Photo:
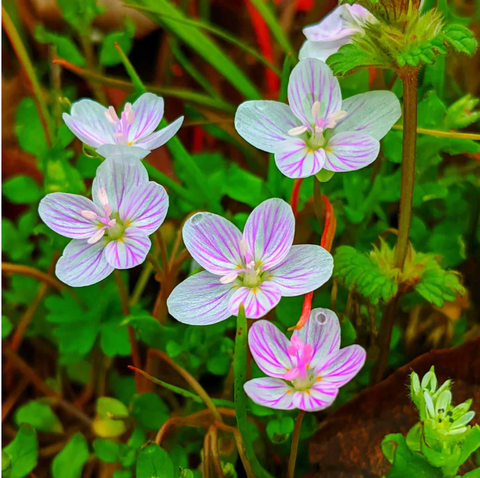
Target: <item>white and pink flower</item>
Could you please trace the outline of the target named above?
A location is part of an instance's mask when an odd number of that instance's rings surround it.
[[[248,101],[241,104],[236,112],[235,125],[238,133],[248,142],[259,149],[274,154],[276,165],[283,174],[291,178],[303,178],[315,175],[323,169],[332,172],[341,172],[357,170],[369,165],[377,158],[380,148],[379,140],[383,138],[401,116],[400,102],[393,92],[387,91],[374,91],[361,94],[342,100],[341,90],[337,79],[326,64],[317,59],[307,59],[299,62],[291,73],[288,86],[288,97],[289,105],[274,101]]]
[[[88,99],[81,100],[73,104],[70,114],[64,113],[63,118],[70,130],[84,143],[94,148],[100,154],[105,157],[115,155],[118,151],[127,152],[139,159],[143,159],[150,151],[163,145],[177,133],[183,122],[183,115],[168,126],[158,131],[154,131],[162,119],[164,112],[164,102],[162,98],[150,93],[144,93],[133,104],[127,103],[119,117],[113,107],[106,108],[100,104]]]
[[[56,274],[59,279],[68,285],[76,287],[87,286],[100,281],[112,273],[114,269],[128,269],[143,263],[150,249],[151,242],[148,236],[157,230],[165,219],[168,208],[168,195],[161,185],[149,181],[147,172],[143,164],[126,157],[119,161],[108,159],[99,166],[92,187],[93,200],[75,194],[61,193],[48,194],[39,204],[39,214],[42,219],[52,230],[72,240],[65,249],[56,266]]]
[[[351,380],[363,366],[366,356],[365,350],[360,345],[353,345],[340,349],[340,326],[338,318],[332,310],[319,308],[313,310],[307,323],[303,328],[294,332],[290,340],[271,322],[264,320],[255,322],[249,331],[248,342],[253,357],[259,368],[269,377],[253,379],[245,383],[244,388],[247,395],[257,404],[274,409],[290,410],[295,408],[311,412],[318,411],[327,408],[334,402],[340,388]]]
[[[297,296],[313,291],[325,283],[332,275],[333,259],[329,252],[317,245],[293,245],[295,221],[291,207],[282,199],[269,199],[257,206],[247,220],[243,235],[237,227],[223,217],[209,213],[197,213],[188,220],[183,229],[183,238],[186,246],[192,256],[205,270],[191,276],[177,286],[169,297],[167,303],[170,314],[179,321],[187,324],[204,325],[216,323],[238,314],[239,307],[243,303],[247,318],[259,318],[265,315],[278,304],[282,296]]]

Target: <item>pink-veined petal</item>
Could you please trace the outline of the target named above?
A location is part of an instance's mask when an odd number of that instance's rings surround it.
[[[142,163],[138,161],[118,161],[110,158],[102,162],[98,168],[92,186],[92,198],[95,203],[100,205],[98,199],[98,193],[100,188],[104,188],[108,196],[109,204],[112,208],[113,212],[118,212],[123,199],[130,189],[137,187],[148,182],[148,174]]]
[[[88,244],[87,240],[72,240],[65,248],[62,256],[58,261],[56,265],[56,276],[63,282],[72,287],[79,287],[88,286],[101,281],[115,270],[106,260],[104,253],[106,240],[104,238],[94,244]]]
[[[339,388],[349,382],[360,370],[364,364],[366,356],[366,351],[360,346],[355,344],[339,350],[324,358],[315,368],[315,373],[320,379],[319,383],[323,382],[333,384]]]
[[[219,275],[225,275],[232,271],[242,267],[242,260],[240,250],[240,243],[242,236],[238,228],[229,221],[219,215],[201,212],[194,215],[188,219],[183,229],[183,239],[186,246],[194,259],[204,268],[211,273]]]
[[[168,210],[169,200],[168,196],[164,188],[160,185],[154,182],[150,182],[140,186],[129,189],[122,202],[119,209],[119,216],[123,223],[127,225],[141,230],[144,234],[149,235],[156,231],[164,221]]]
[[[378,156],[380,148],[380,142],[367,134],[356,132],[344,132],[337,134],[330,139],[326,151],[326,160],[324,165],[324,169],[334,172],[342,172],[358,170],[371,164]]]
[[[173,122],[164,128],[147,136],[135,143],[138,146],[147,150],[152,150],[160,147],[172,138],[178,131],[183,123],[184,118],[182,115]]]
[[[66,237],[76,239],[84,239],[90,237],[98,231],[98,227],[96,221],[83,217],[81,211],[91,211],[103,217],[103,211],[96,206],[91,200],[82,196],[66,193],[50,193],[40,201],[38,212],[41,218],[52,230]]]
[[[249,331],[248,338],[248,342],[250,350],[255,361],[261,370],[266,374],[272,377],[282,378],[288,370],[294,367],[287,349],[290,343],[286,336],[273,324],[266,320],[261,320],[253,323]]]
[[[311,344],[313,348],[312,354],[312,358],[310,362],[310,368],[314,368],[323,358],[334,353],[339,350],[341,337],[340,332],[340,324],[337,316],[332,310],[321,308],[317,308],[312,311],[306,324],[299,330],[295,330],[292,336],[298,336],[303,343]]]
[[[275,162],[280,171],[286,176],[293,179],[310,177],[318,173],[324,165],[325,161],[325,152],[322,148],[315,150],[310,149],[302,138],[290,138],[282,144],[280,149],[275,152]]]
[[[266,272],[266,277],[280,288],[282,296],[298,296],[317,289],[330,279],[333,271],[333,258],[330,253],[320,246],[314,245],[293,245],[288,254],[283,261],[272,269]]]
[[[334,135],[344,132],[352,132],[357,131],[368,135],[377,140],[382,139],[388,132],[401,116],[401,108],[400,103],[397,97],[393,92],[387,91],[372,91],[357,95],[344,100],[341,108],[348,113],[343,119],[339,120],[334,130]]]
[[[294,68],[290,76],[288,87],[288,98],[289,104],[294,114],[303,124],[310,125],[315,124],[315,119],[312,115],[312,107],[316,101],[320,103],[320,110],[319,114],[322,118],[342,109],[342,99],[340,87],[337,79],[329,67],[323,62],[319,60],[309,58],[301,61]]]
[[[244,385],[244,390],[248,397],[256,403],[262,406],[282,410],[289,410],[294,408],[293,401],[293,395],[294,389],[281,379],[275,378],[267,378],[259,378],[247,381]]]
[[[279,289],[273,282],[264,282],[255,288],[250,288],[242,286],[236,289],[229,299],[229,309],[232,315],[238,315],[240,305],[243,304],[245,309],[245,314],[247,318],[257,319],[262,317],[265,315],[277,305],[281,298],[281,294]]]
[[[250,253],[253,254],[256,265],[254,266],[267,270],[279,263],[286,257],[291,248],[293,241],[295,229],[295,219],[290,205],[281,199],[273,198],[263,202],[254,209],[248,218],[243,233],[243,237],[247,244]]]
[[[270,152],[274,152],[278,149],[282,142],[290,138],[288,131],[301,124],[294,115],[288,105],[274,101],[262,101],[248,101],[241,104],[237,110],[235,117],[235,127],[240,136],[257,148],[263,151]]]
[[[313,412],[322,410],[332,405],[338,394],[338,388],[332,385],[322,384],[322,382],[318,382],[313,384],[309,390],[295,392],[293,398],[293,403],[296,408],[309,412]]]
[[[154,131],[162,119],[164,111],[164,99],[152,93],[144,93],[133,103],[132,108],[134,115],[134,120],[130,127],[128,134],[128,142],[133,143],[145,138]]]
[[[176,320],[183,323],[193,325],[210,325],[224,320],[232,315],[228,309],[228,304],[229,298],[233,290],[233,284],[221,284],[218,276],[214,275],[207,271],[202,271],[191,276],[177,286],[168,297],[167,304],[169,312]]]
[[[116,269],[129,269],[143,263],[151,247],[151,242],[147,235],[142,231],[138,229],[130,227],[127,227],[122,237],[117,240],[113,240],[106,245],[105,252],[105,256],[109,264]]]
[[[114,126],[106,119],[105,114],[107,108],[89,99],[83,99],[73,104],[70,114],[64,113],[62,117],[70,130],[83,142],[90,146],[97,148],[104,144],[115,144],[114,130]]]

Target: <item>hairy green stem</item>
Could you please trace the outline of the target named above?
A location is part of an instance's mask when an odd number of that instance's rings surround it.
[[[289,459],[288,466],[287,478],[294,478],[296,461],[297,456],[300,433],[301,427],[305,413],[306,412],[300,409],[295,422],[294,429],[292,436],[291,450]]]

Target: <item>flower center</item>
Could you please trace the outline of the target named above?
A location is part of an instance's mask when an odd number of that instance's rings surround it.
[[[109,204],[108,196],[106,192],[105,188],[99,188],[97,195],[98,200],[102,206],[104,211],[104,216],[99,216],[96,212],[87,210],[81,211],[81,215],[85,218],[95,222],[99,228],[87,241],[90,244],[94,244],[101,240],[106,232],[107,232],[109,239],[114,240],[119,239],[123,234],[125,230],[124,224],[117,218],[111,218],[113,210]]]
[[[134,112],[130,103],[126,103],[124,110],[121,114],[121,118],[118,118],[117,113],[111,105],[105,113],[107,120],[115,126],[115,131],[114,135],[117,142],[119,144],[131,145],[132,143],[128,141],[128,134],[131,126],[135,118]]]
[[[246,241],[242,239],[240,242],[240,250],[244,264],[239,264],[236,270],[233,271],[220,278],[220,282],[223,284],[231,283],[238,279],[242,282],[245,287],[254,288],[258,287],[263,282],[262,275],[261,264],[256,264],[248,248]]]
[[[309,125],[304,125],[290,129],[287,133],[291,136],[299,136],[305,134],[305,142],[310,149],[315,150],[326,146],[327,140],[324,134],[326,130],[334,128],[340,120],[344,118],[348,113],[342,110],[334,112],[327,116],[323,117],[320,114],[320,102],[316,101],[311,108],[311,115],[313,119],[313,123]]]
[[[304,344],[300,338],[294,335],[292,338],[291,343],[287,350],[289,354],[297,365],[286,372],[283,378],[288,381],[291,381],[294,388],[301,391],[309,389],[315,380],[315,377],[310,369],[310,364],[313,354],[313,348],[311,344]]]

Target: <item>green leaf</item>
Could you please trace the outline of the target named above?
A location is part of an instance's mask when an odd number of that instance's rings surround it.
[[[475,38],[474,33],[469,29],[461,25],[457,24],[449,24],[444,28],[443,32],[445,40],[449,46],[450,46],[458,53],[464,53],[470,56],[474,54],[478,46],[478,42]]]
[[[420,279],[414,288],[420,295],[428,301],[439,307],[443,307],[445,301],[454,301],[458,295],[463,295],[466,291],[460,281],[460,275],[453,271],[448,271],[444,270],[433,256],[424,255],[418,258],[419,262],[423,256],[425,262]]]
[[[7,446],[3,450],[2,456],[6,453],[10,459],[9,478],[22,478],[28,475],[36,466],[38,458],[38,446],[36,432],[34,428],[27,424],[21,425],[13,441]]]
[[[39,400],[33,400],[17,409],[15,416],[15,421],[17,425],[27,424],[33,426],[38,432],[44,432],[63,433],[63,427],[60,421],[51,408],[50,405]]]
[[[155,18],[157,22],[163,26],[173,34],[177,36],[191,48],[208,62],[227,80],[248,99],[261,99],[261,96],[257,89],[239,67],[219,48],[215,42],[202,32],[199,28],[176,21],[175,17],[182,21],[185,17],[182,11],[167,0],[135,0],[135,3],[147,7],[152,10],[160,10],[164,15],[151,13],[151,16]]]
[[[30,233],[26,234],[23,233],[17,229],[13,222],[6,218],[2,218],[2,250],[6,256],[15,262],[20,261],[24,259],[29,258],[34,246],[31,241],[27,240]],[[11,281],[13,281],[17,276],[14,276]]]
[[[466,436],[465,441],[462,442],[461,446],[461,450],[459,458],[456,464],[459,467],[464,464],[473,453],[477,451],[480,447],[480,429],[479,425],[474,425],[471,429]],[[480,468],[477,470],[480,471]]]
[[[442,478],[443,475],[440,470],[432,466],[420,455],[411,452],[406,445],[405,439],[402,434],[390,434],[385,437],[381,444],[382,451],[392,465],[390,471],[386,474],[387,478],[404,478],[407,476],[413,476],[416,478]]]
[[[385,275],[380,270],[377,263],[368,256],[362,253],[356,251],[353,247],[347,246],[340,246],[335,250],[334,271],[334,276],[348,289],[355,287],[357,292],[369,299],[372,304],[376,304],[381,300],[386,303],[396,294],[398,287],[394,280],[389,274]]]
[[[143,393],[145,394],[136,395],[133,400],[131,411],[132,415],[138,422],[141,425],[148,430],[158,430],[169,417],[169,408],[156,393]]]
[[[53,478],[80,478],[85,465],[89,459],[89,451],[87,442],[83,434],[77,432],[71,438],[61,452],[57,454],[52,463],[52,474]]]
[[[293,418],[289,417],[284,417],[279,420],[273,420],[269,421],[266,428],[267,434],[272,443],[279,444],[286,442],[289,438],[294,428],[294,422]]]
[[[348,346],[356,342],[357,337],[357,333],[350,319],[345,316],[342,320],[340,325],[341,329],[341,341],[342,347]]]
[[[127,356],[131,354],[131,347],[127,328],[121,326],[121,316],[111,317],[100,325],[100,332],[101,338],[100,343],[102,350],[107,357],[115,357],[116,355]]]
[[[80,34],[85,34],[84,30],[99,14],[103,12],[102,8],[98,7],[96,0],[58,0],[58,5],[65,20],[71,24],[74,28],[78,30]]]
[[[224,189],[226,195],[236,200],[244,203],[252,207],[255,207],[269,197],[267,188],[263,180],[259,177],[249,172],[242,169],[236,165],[232,165],[227,171],[226,173]]]
[[[97,399],[96,410],[96,415],[93,421],[92,428],[99,437],[106,438],[116,437],[121,435],[125,432],[127,428],[123,419],[129,417],[128,409],[123,403],[116,399],[108,397],[101,397]]]
[[[128,55],[132,47],[132,41],[135,31],[135,25],[132,20],[127,17],[125,19],[125,31],[113,32],[104,37],[101,43],[99,58],[100,64],[107,66],[113,66],[121,63],[121,60],[118,51],[115,47],[115,42],[119,45],[124,53]]]
[[[35,38],[39,43],[46,44],[53,43],[56,48],[56,53],[59,57],[67,59],[71,63],[78,66],[85,66],[85,59],[76,45],[71,39],[65,36],[49,31],[42,26],[44,25],[38,25],[35,31]]]
[[[11,202],[17,204],[26,204],[38,202],[42,196],[42,191],[36,182],[32,177],[24,175],[20,175],[7,179],[3,184],[3,195]]]
[[[120,450],[120,445],[112,440],[104,439],[96,439],[93,443],[93,448],[95,453],[100,460],[109,463],[114,463],[118,461]]]
[[[174,467],[172,461],[165,450],[158,445],[150,441],[139,453],[136,466],[136,478],[175,478]]]
[[[48,147],[41,121],[33,98],[27,97],[22,100],[19,104],[16,111],[15,130],[20,147],[25,151],[37,157],[41,156],[47,152]]]
[[[8,337],[13,329],[13,326],[9,318],[4,315],[2,315],[2,340]]]

